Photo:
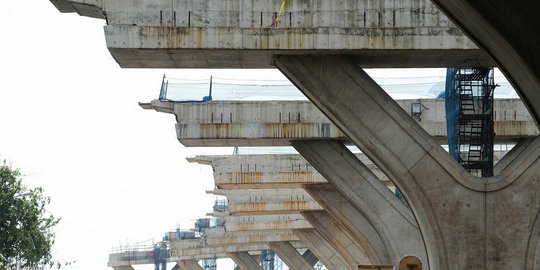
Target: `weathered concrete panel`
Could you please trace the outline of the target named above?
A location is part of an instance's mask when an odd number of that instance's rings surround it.
[[[290,145],[290,140],[315,140],[328,139],[348,141],[347,137],[323,114],[312,104],[306,101],[225,101],[202,103],[175,103],[155,100],[150,104],[143,104],[144,108],[152,108],[157,111],[171,113],[176,116],[177,123],[176,127],[178,140],[186,146],[263,146]],[[494,101],[495,139],[497,143],[513,143],[528,137],[533,137],[540,134],[533,120],[521,101],[517,99],[498,99]],[[410,116],[412,104],[420,104],[423,109],[421,115],[413,117],[419,125],[442,144],[446,144],[446,125],[444,100],[436,99],[397,100],[397,102]],[[380,132],[390,132],[389,135],[394,135],[389,127],[380,122]],[[376,115],[378,111],[374,109],[367,114]],[[403,148],[410,144],[403,143]]]
[[[312,228],[312,226],[305,220],[301,214],[288,214],[286,215],[272,215],[250,216],[230,216],[224,217],[225,221],[225,227],[228,232],[240,231],[272,230],[302,229],[305,228]]]
[[[417,67],[492,65],[492,61],[481,51],[429,1],[423,0],[393,1],[357,1],[351,0],[335,2],[321,1],[288,2],[279,20],[274,20],[280,5],[280,1],[238,0],[223,1],[213,0],[144,0],[115,1],[111,0],[50,0],[62,12],[76,12],[80,15],[106,19],[105,33],[107,45],[112,55],[122,67],[185,68],[203,67],[242,68],[271,68],[273,54],[343,54],[354,55],[357,62],[363,66],[384,67],[396,66]]]

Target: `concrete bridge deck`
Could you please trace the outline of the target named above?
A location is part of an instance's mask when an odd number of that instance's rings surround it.
[[[347,137],[323,114],[311,103],[307,101],[225,101],[201,103],[175,103],[155,100],[150,103],[141,103],[142,108],[174,114],[177,122],[176,128],[178,140],[185,146],[275,146],[290,145],[291,140],[327,139],[348,141]],[[516,143],[527,137],[533,137],[540,134],[533,120],[521,101],[517,99],[496,99],[494,103],[494,125],[496,136],[496,143]],[[446,144],[446,125],[444,100],[436,99],[415,99],[411,100],[396,100],[410,117],[413,104],[420,104],[422,108],[421,114],[412,118],[441,144]]]
[[[268,2],[235,0],[226,2],[215,0],[134,1],[94,0],[50,0],[62,12],[76,12],[80,15],[106,20],[105,33],[107,47],[120,66],[128,68],[273,68],[272,59],[273,54],[350,54],[363,67],[430,67],[493,65],[492,61],[480,50],[442,13],[429,1],[418,0],[398,1],[385,0],[356,1],[352,0],[335,2],[319,1],[288,2],[277,24],[275,19],[281,3],[277,1]]]
[[[304,158],[297,154],[281,154],[279,155],[232,155],[210,156],[199,156],[192,158],[188,158],[188,161],[206,165],[211,165],[214,171],[214,182],[219,189],[272,189],[295,188],[301,188],[303,184],[327,182]],[[362,154],[357,155],[381,180],[390,184],[387,177],[366,157]]]

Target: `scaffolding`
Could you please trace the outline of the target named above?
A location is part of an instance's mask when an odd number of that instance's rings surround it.
[[[223,212],[227,212],[229,208],[228,204],[228,200],[226,199],[216,199],[213,206],[213,211],[223,213]]]
[[[477,176],[488,177],[493,175],[493,147],[494,139],[493,114],[493,92],[496,86],[494,82],[493,68],[449,68],[447,71],[446,88],[445,92],[447,120],[447,128],[449,151],[452,157],[457,161],[468,171],[472,174]]]

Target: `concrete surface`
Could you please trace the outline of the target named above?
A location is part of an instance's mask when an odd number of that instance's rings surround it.
[[[334,269],[338,270],[353,269],[347,263],[347,262],[337,251],[320,233],[313,229],[299,229],[294,231],[295,235],[311,250],[328,269]]]
[[[314,270],[313,266],[305,260],[299,252],[288,242],[271,242],[267,243],[270,248],[275,252],[290,269],[301,270]]]
[[[373,263],[368,256],[362,244],[358,243],[355,237],[350,234],[341,224],[336,221],[334,217],[329,214],[325,211],[305,211],[301,213],[325,239],[343,256],[351,267],[354,267],[360,265],[371,265]]]
[[[203,269],[198,263],[196,260],[180,260],[176,262],[178,266],[181,270],[203,270]]]
[[[185,146],[191,147],[198,146],[277,146],[290,145],[290,140],[316,140],[327,139],[348,141],[347,137],[322,113],[311,102],[305,101],[218,101],[203,103],[177,103],[155,100],[150,103],[140,104],[144,108],[174,114],[177,122],[176,127],[178,140]],[[540,134],[533,120],[521,102],[517,99],[499,99],[494,101],[494,127],[497,135],[495,139],[497,143],[514,143],[528,137],[533,137]],[[410,115],[412,103],[421,103],[425,108],[417,122],[421,126],[442,144],[446,144],[446,125],[444,100],[430,99],[415,99],[411,100],[397,100],[398,104]]]
[[[239,269],[248,270],[262,270],[262,268],[255,259],[254,259],[246,252],[230,252],[232,253],[228,253],[228,256],[241,268]]]
[[[272,68],[272,54],[278,53],[297,54],[342,54],[355,55],[355,60],[363,66],[382,67],[430,67],[492,65],[492,61],[481,51],[430,2],[425,0],[392,1],[388,0],[381,1],[373,0],[360,2],[352,0],[335,2],[317,1],[298,2],[288,1],[279,23],[274,25],[274,17],[281,3],[277,1],[265,2],[250,0],[232,0],[225,2],[217,0],[177,0],[127,1],[119,2],[112,0],[50,0],[62,12],[75,12],[84,16],[106,19],[107,24],[104,28],[107,47],[120,66],[128,68]]]
[[[334,141],[295,141],[293,145],[328,181],[332,186],[359,210],[372,226],[382,240],[390,256],[391,262],[384,261],[377,264],[389,264],[398,265],[400,260],[407,255],[414,255],[422,261],[427,261],[426,251],[418,225],[411,210],[399,199],[351,152],[342,143]],[[313,192],[313,188],[307,188],[308,192]],[[340,206],[342,202],[332,202]]]
[[[228,214],[235,216],[284,214],[291,214],[309,210],[322,210],[321,206],[303,189],[299,188],[295,189],[282,188],[278,189],[244,189],[220,190],[215,193],[228,197]]]
[[[313,183],[322,183],[327,182],[321,174],[317,172],[313,166],[299,154],[261,154],[257,155],[216,155],[212,156],[208,155],[192,158],[188,158],[188,162],[195,162],[205,165],[211,165],[214,172],[214,180],[216,185],[219,189],[212,192],[216,194],[226,194],[226,189],[282,189],[301,188],[302,184]],[[379,179],[387,184],[391,184],[385,174],[380,171],[363,153],[355,154]]]
[[[478,178],[469,174],[455,161],[376,84],[354,61],[340,56],[283,56],[276,59],[276,65],[296,85],[380,168],[391,178],[407,199],[418,223],[428,254],[428,260],[423,264],[431,269],[532,269],[537,259],[540,227],[539,215],[540,199],[537,195],[540,188],[540,138],[537,138],[494,177]]]
[[[286,230],[291,229],[312,228],[312,226],[305,220],[301,214],[287,214],[283,215],[271,215],[249,216],[227,216],[223,218],[226,220],[225,227],[228,232],[241,231],[273,230]]]

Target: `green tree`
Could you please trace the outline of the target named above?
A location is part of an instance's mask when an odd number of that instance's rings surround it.
[[[9,269],[35,269],[45,266],[53,266],[51,251],[55,235],[51,228],[59,222],[59,219],[46,212],[45,208],[50,202],[50,198],[45,196],[42,188],[29,189],[23,185],[20,170],[11,168],[4,159],[0,164],[0,270]]]

